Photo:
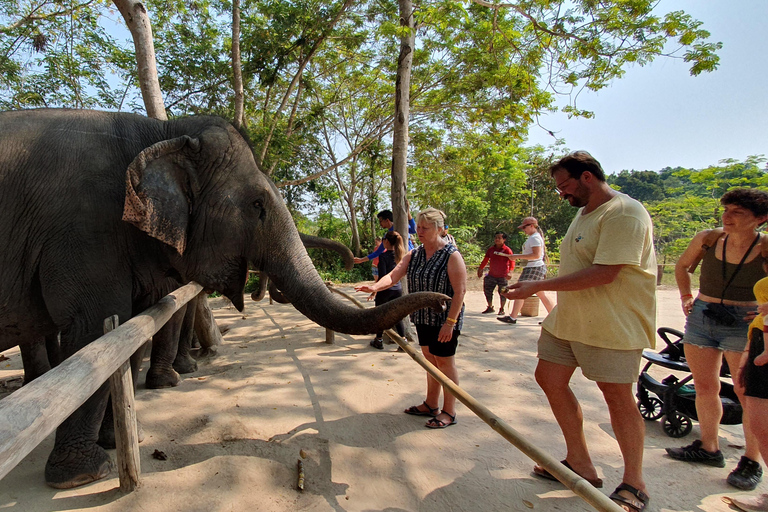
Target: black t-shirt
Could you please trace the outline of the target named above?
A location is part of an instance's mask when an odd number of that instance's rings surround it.
[[[378,268],[379,278],[381,278],[392,271],[395,268],[396,264],[393,251],[386,251],[380,255],[377,268]],[[399,282],[398,283],[389,288],[389,290],[401,290],[402,288]]]

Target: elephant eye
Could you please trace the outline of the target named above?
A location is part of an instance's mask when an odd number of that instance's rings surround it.
[[[264,208],[263,201],[259,199],[260,200],[254,200],[252,204],[255,211],[257,217],[259,218],[263,217],[264,212]]]

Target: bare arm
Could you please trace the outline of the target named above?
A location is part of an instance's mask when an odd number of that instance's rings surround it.
[[[451,302],[451,306],[448,312],[448,318],[457,320],[461,311],[466,290],[467,275],[465,263],[460,253],[457,251],[450,255],[447,268],[448,277],[454,292]],[[451,340],[455,323],[448,320],[443,325],[438,336],[438,341],[443,342],[447,342]]]
[[[366,285],[355,286],[356,291],[373,292],[377,292],[389,288],[401,280],[405,275],[412,253],[409,251],[391,272],[380,278],[377,282],[370,286]]]
[[[684,252],[679,259],[675,266],[675,278],[681,298],[681,306],[684,313],[687,317],[693,306],[694,297],[692,296],[691,283],[691,275],[688,271],[688,267],[694,262],[699,254],[707,232],[703,231],[696,234]]]
[[[541,281],[531,281],[519,282],[511,286],[505,296],[509,299],[524,299],[540,291],[575,291],[608,284],[615,280],[624,265],[602,265],[594,264],[589,267],[571,274]]]
[[[541,259],[543,251],[541,246],[537,246],[532,248],[532,252],[527,254],[517,254],[507,255],[511,259],[515,259],[534,260]]]

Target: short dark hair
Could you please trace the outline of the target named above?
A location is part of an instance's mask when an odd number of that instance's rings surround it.
[[[377,218],[379,219],[383,219],[388,220],[394,223],[394,219],[392,211],[388,210],[382,210],[377,214]]]
[[[585,151],[576,151],[562,158],[558,161],[550,166],[550,173],[552,176],[556,172],[562,170],[566,171],[570,177],[576,179],[580,178],[583,173],[588,171],[597,179],[602,182],[606,182],[605,174],[599,162],[589,153]]]
[[[498,235],[502,235],[503,240],[507,240],[507,235],[505,232],[501,231],[498,231],[494,233],[494,238]]]
[[[768,215],[768,192],[754,188],[737,188],[727,192],[721,197],[720,201],[722,205],[736,205],[744,208],[750,211],[756,217],[764,216]]]

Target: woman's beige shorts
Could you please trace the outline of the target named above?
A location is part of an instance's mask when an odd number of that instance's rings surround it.
[[[590,346],[582,343],[563,340],[542,329],[538,344],[538,358],[553,363],[571,367],[580,367],[584,376],[592,381],[610,383],[635,383],[638,378],[642,353],[642,349],[632,350],[617,350]]]

